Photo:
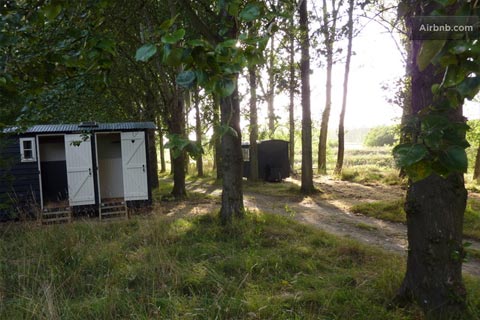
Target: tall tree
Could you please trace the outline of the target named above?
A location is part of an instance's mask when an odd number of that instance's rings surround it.
[[[273,34],[270,39],[270,50],[268,60],[268,91],[267,98],[268,120],[269,138],[273,140],[275,129],[275,112],[274,108],[275,96],[275,80],[276,76],[275,67],[275,60],[276,56],[275,47],[275,38]]]
[[[310,96],[310,55],[309,26],[308,17],[307,0],[303,0],[300,4],[299,9],[300,18],[299,23],[301,35],[301,62],[300,66],[301,78],[302,127],[302,162],[301,189],[302,193],[308,194],[314,192],[312,161],[312,140]]]
[[[189,41],[183,42],[186,34],[186,29],[172,30],[175,18],[162,24],[164,34],[161,38],[161,44],[159,49],[155,44],[147,44],[137,50],[137,55],[147,61],[159,50],[167,62],[170,57],[170,64],[184,65],[186,69],[177,75],[176,83],[181,86],[187,88],[197,83],[218,95],[220,99],[221,142],[223,183],[222,198],[222,206],[220,212],[221,223],[230,223],[234,217],[242,217],[244,213],[242,183],[243,158],[241,145],[240,112],[239,98],[237,84],[238,74],[247,63],[258,59],[265,47],[269,37],[240,37],[240,31],[248,23],[254,22],[266,15],[266,8],[263,4],[255,1],[237,0],[216,2],[214,7],[204,6],[200,3],[193,6],[188,0],[181,0],[179,3],[187,19],[185,23],[196,36]],[[171,50],[173,44],[179,44],[182,40],[182,47],[177,50]]]
[[[257,87],[257,76],[255,68],[251,65],[248,69],[249,76],[250,96],[250,116],[249,139],[250,144],[249,151],[249,155],[250,171],[248,179],[252,181],[257,181],[259,176],[258,173],[258,147],[257,143],[258,137],[258,127],[257,104],[257,95],[256,91]]]
[[[344,78],[343,87],[342,105],[339,122],[338,137],[338,145],[337,160],[335,169],[335,173],[340,174],[342,170],[344,157],[345,132],[344,123],[347,103],[348,87],[351,57],[352,55],[353,31],[353,20],[354,0],[348,0],[349,4],[348,11],[347,34],[348,43],[347,45],[347,49]]]
[[[292,172],[294,172],[295,154],[295,104],[296,82],[295,50],[295,39],[293,30],[294,26],[294,18],[293,14],[290,19],[290,24],[291,30],[289,36],[289,101],[289,160]]]
[[[326,65],[326,84],[325,107],[322,116],[318,147],[318,173],[325,174],[327,173],[326,162],[328,128],[332,102],[332,73],[334,61],[334,45],[337,35],[337,28],[338,14],[343,1],[344,0],[331,0],[331,13],[328,9],[327,1],[323,0],[323,16],[321,30],[324,38],[325,52],[327,62]]]
[[[196,142],[199,148],[201,148],[202,144],[203,135],[202,132],[202,124],[200,108],[200,103],[199,88],[195,88],[194,91],[194,95],[193,100],[194,98],[195,119],[196,125],[195,123]],[[200,154],[197,155],[196,160],[197,174],[199,177],[203,177],[204,173],[203,166],[203,156],[201,151]]]
[[[409,247],[407,261],[407,271],[398,295],[400,301],[415,300],[431,319],[451,319],[459,316],[464,309],[466,294],[462,279],[462,261],[465,255],[462,240],[464,211],[466,205],[467,193],[464,185],[463,174],[467,168],[467,160],[465,149],[468,145],[465,139],[466,125],[462,113],[462,106],[465,98],[472,99],[480,89],[479,56],[480,44],[460,34],[458,40],[411,40],[411,54],[413,61],[410,62],[411,88],[411,112],[410,121],[404,123],[404,131],[408,134],[404,143],[394,147],[394,154],[397,164],[410,176],[405,206],[407,221]],[[458,2],[453,4],[427,1],[417,1],[413,7],[406,3],[401,5],[409,33],[413,32],[413,18],[441,13],[445,15],[478,15],[478,9],[470,6],[469,2]]]

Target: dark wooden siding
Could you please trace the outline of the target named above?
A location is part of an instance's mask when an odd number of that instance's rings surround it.
[[[10,214],[15,211],[13,206],[15,203],[23,208],[32,208],[34,204],[40,205],[40,187],[38,173],[38,162],[26,162],[22,163],[20,160],[20,154],[19,137],[12,137],[2,143],[0,155],[2,163],[0,167],[0,214],[4,216]]]

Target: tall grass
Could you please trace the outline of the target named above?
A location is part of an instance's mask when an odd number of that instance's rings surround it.
[[[406,215],[404,209],[404,199],[396,199],[398,200],[382,201],[378,201],[354,205],[350,210],[355,213],[359,213],[380,219],[395,222],[406,222]],[[475,199],[468,199],[464,217],[464,236],[478,240],[480,240],[480,201]]]
[[[401,281],[404,265],[400,258],[345,239],[337,238],[280,216],[248,213],[246,220],[229,227],[221,227],[213,215],[192,218],[176,219],[158,216],[111,223],[78,222],[70,225],[39,227],[28,225],[3,226],[1,230],[0,283],[0,319],[7,319],[370,319],[420,319],[418,308],[398,309],[389,305]],[[479,283],[473,281],[469,285],[470,295],[478,295],[480,291]],[[480,303],[471,299],[470,303],[471,317]]]

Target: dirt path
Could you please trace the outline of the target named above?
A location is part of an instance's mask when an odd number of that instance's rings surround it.
[[[364,185],[325,178],[316,181],[323,193],[315,196],[302,198],[298,196],[286,197],[271,196],[257,193],[245,192],[245,204],[248,209],[289,216],[301,222],[311,224],[330,233],[354,239],[405,256],[407,248],[406,229],[405,224],[388,222],[374,218],[348,212],[348,207],[359,202],[397,199],[405,194],[400,186]],[[201,201],[184,213],[195,214],[210,211],[220,205],[220,201]],[[187,186],[191,191],[202,192],[214,195],[221,195],[220,186],[206,186],[196,183]],[[473,260],[463,264],[465,272],[480,277],[480,261]],[[480,250],[480,242],[468,240],[472,243],[472,248]]]

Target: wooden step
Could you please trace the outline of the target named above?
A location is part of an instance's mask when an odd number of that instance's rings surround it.
[[[106,218],[111,219],[124,217],[128,219],[128,210],[127,206],[125,202],[112,202],[108,203],[101,203],[99,207],[99,219],[102,220]]]
[[[45,208],[41,213],[40,220],[42,224],[44,224],[70,222],[72,218],[71,209],[70,207],[60,207],[56,208]]]

